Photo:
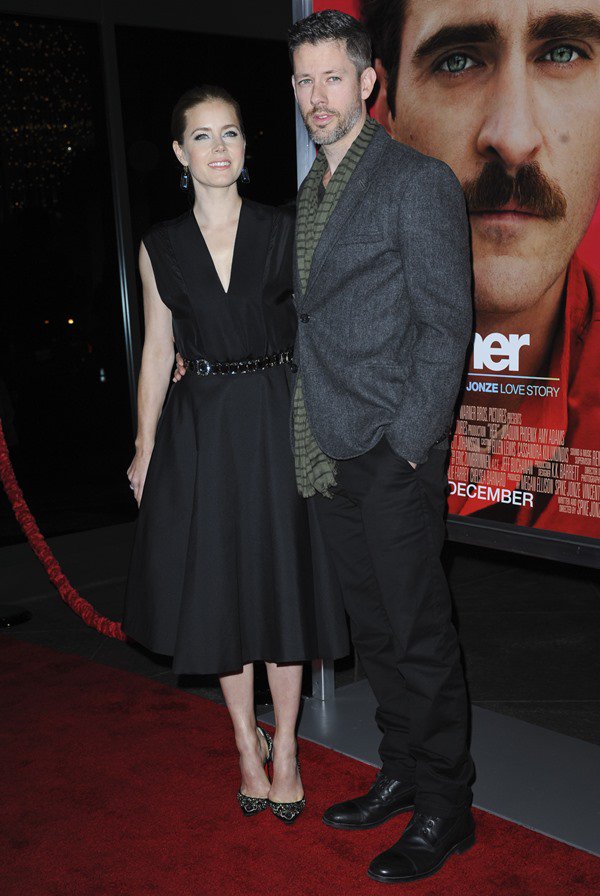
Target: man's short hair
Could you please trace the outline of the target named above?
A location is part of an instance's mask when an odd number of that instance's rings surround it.
[[[345,42],[347,55],[356,68],[359,75],[367,68],[371,66],[372,58],[371,40],[365,27],[355,18],[345,13],[335,10],[325,10],[313,14],[296,22],[288,32],[288,44],[290,59],[293,65],[293,52],[302,45],[308,43],[314,45],[326,41],[341,41]]]
[[[393,117],[396,113],[395,104],[395,96],[400,54],[400,46],[407,6],[406,0],[360,0],[360,10],[361,18],[372,40],[374,55],[379,58],[387,74],[388,89],[387,94],[387,103]]]

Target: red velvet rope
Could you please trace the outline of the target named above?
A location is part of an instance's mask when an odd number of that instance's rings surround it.
[[[120,624],[100,615],[87,600],[80,596],[67,579],[41,533],[24,499],[22,491],[17,482],[11,462],[2,426],[0,420],[0,478],[17,520],[32,549],[44,567],[51,582],[57,589],[63,601],[82,618],[84,622],[104,635],[123,641],[127,638]]]

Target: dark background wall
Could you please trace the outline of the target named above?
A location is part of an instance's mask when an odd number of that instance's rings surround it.
[[[294,197],[296,187],[294,113],[285,38],[291,19],[291,3],[280,0],[263,3],[107,2],[51,0],[0,5],[0,90],[3,100],[0,124],[0,239],[4,253],[0,325],[0,413],[18,478],[46,536],[133,519],[135,511],[125,473],[133,452],[135,379],[143,330],[136,258],[140,236],[156,221],[175,216],[188,208],[188,199],[178,188],[179,170],[172,152],[169,130],[171,108],[183,90],[202,81],[225,85],[241,102],[248,137],[247,156],[252,179],[244,193],[255,200],[281,205]],[[0,545],[22,539],[4,494],[0,493]]]
[[[16,2],[0,4],[0,11],[66,19],[100,21],[104,18],[121,24],[138,25],[154,28],[197,31],[245,37],[257,37],[272,40],[285,40],[287,30],[291,24],[292,3],[285,0],[232,0],[226,3],[213,3],[206,0],[168,0],[64,0],[21,0]]]

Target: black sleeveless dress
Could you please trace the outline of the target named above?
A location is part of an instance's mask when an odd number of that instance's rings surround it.
[[[251,661],[289,662],[343,656],[348,652],[347,631],[340,593],[316,525],[308,525],[314,507],[297,495],[289,430],[292,374],[286,365],[246,374],[200,376],[190,371],[170,389],[159,423],[141,503],[127,589],[123,628],[131,638],[154,651],[174,656],[173,670],[184,673],[227,673]],[[175,343],[183,358],[225,361],[265,357],[294,345],[295,315],[291,298],[294,217],[291,209],[276,209],[243,200],[235,243],[230,286],[225,293],[193,212],[156,226],[144,238],[161,298],[172,312]]]

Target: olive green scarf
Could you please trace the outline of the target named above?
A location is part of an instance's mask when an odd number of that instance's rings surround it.
[[[328,166],[325,154],[321,151],[317,156],[309,172],[298,200],[296,240],[297,263],[301,285],[305,291],[307,285],[314,253],[325,227],[355,168],[379,126],[373,119],[367,118],[362,129],[331,177],[323,198],[319,203],[319,188]],[[294,450],[297,487],[301,496],[309,497],[317,493],[332,498],[331,489],[336,483],[336,465],[333,459],[324,454],[316,442],[309,422],[304,399],[301,376],[298,374],[293,400],[293,416]]]

